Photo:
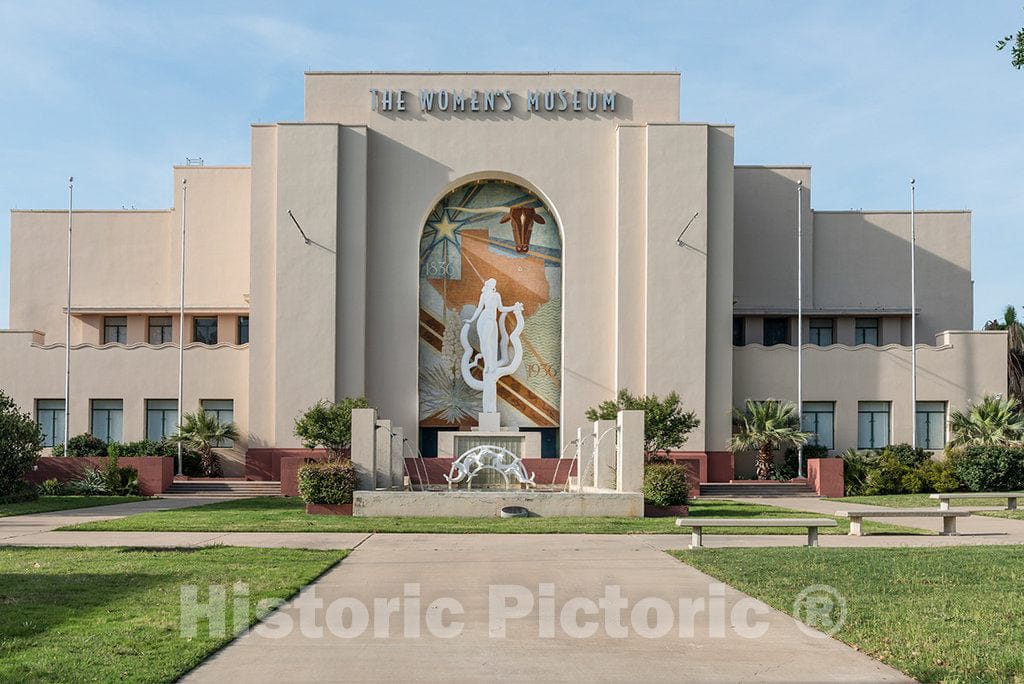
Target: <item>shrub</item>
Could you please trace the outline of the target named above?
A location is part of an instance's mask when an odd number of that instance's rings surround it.
[[[687,440],[689,433],[700,426],[700,421],[695,412],[683,410],[682,400],[676,392],[672,392],[663,399],[655,395],[636,396],[624,389],[619,391],[615,400],[609,400],[587,410],[585,414],[588,421],[607,420],[616,420],[618,412],[624,410],[644,410],[645,453],[649,455],[659,452],[681,447]]]
[[[88,433],[84,433],[79,435],[69,438],[68,443],[67,456],[76,457],[86,457],[107,456],[107,444],[102,440]],[[53,456],[61,457],[65,455],[63,442],[53,446],[52,453]]]
[[[941,493],[957,491],[963,486],[953,471],[949,460],[939,461],[928,459],[918,465],[917,470],[929,485],[927,490]]]
[[[110,493],[108,489],[106,477],[104,472],[93,468],[88,468],[76,479],[71,481],[67,484],[67,488],[70,493],[82,495],[105,495]]]
[[[122,457],[177,456],[177,447],[173,442],[167,441],[156,442],[149,440],[142,440],[128,443],[114,442],[108,443],[106,455]]]
[[[38,499],[38,493],[37,488],[28,483],[23,481],[17,485],[16,489],[0,496],[0,504],[5,504],[18,503],[26,501],[32,501]]]
[[[904,478],[910,473],[911,469],[898,460],[894,454],[884,452],[879,457],[876,465],[868,470],[863,493],[867,495],[876,495],[899,494],[904,493]]]
[[[329,460],[320,462],[307,464],[301,467],[298,472],[299,492],[305,502],[317,504],[347,504],[352,502],[352,494],[357,484],[357,476],[355,468],[350,460],[338,461]]]
[[[326,450],[330,460],[341,460],[343,450],[351,446],[351,430],[352,410],[358,408],[370,408],[368,401],[362,397],[353,398],[349,397],[337,402],[319,401],[295,419],[294,435],[300,439],[306,448],[322,448]]]
[[[669,463],[650,463],[645,467],[644,476],[643,493],[645,502],[653,506],[663,507],[687,505],[689,496],[689,486],[688,469],[685,464]]]
[[[981,492],[988,491],[1010,491],[1024,488],[1024,448],[1018,447],[988,446],[978,446],[950,452],[949,459],[953,474],[971,491]]]
[[[881,453],[882,457],[891,456],[903,465],[912,468],[930,458],[928,452],[919,448],[916,449],[909,444],[905,443],[891,445],[883,449]]]
[[[58,496],[64,493],[64,486],[60,481],[54,478],[51,478],[46,480],[39,486],[38,493],[43,496]]]
[[[867,482],[868,473],[878,464],[878,454],[873,451],[859,451],[850,448],[842,456],[844,463],[845,495],[850,496],[864,495]]]
[[[26,490],[25,475],[37,462],[41,453],[43,438],[42,431],[38,424],[30,415],[20,412],[19,406],[0,389],[0,497],[15,496],[22,496]],[[28,487],[27,489],[34,493],[34,488]]]
[[[103,473],[107,492],[112,495],[123,496],[135,496],[140,494],[138,473],[136,469],[131,467],[108,467]]]

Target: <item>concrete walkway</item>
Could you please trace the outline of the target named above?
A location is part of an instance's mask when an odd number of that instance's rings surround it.
[[[770,681],[907,681],[902,674],[832,639],[806,633],[794,619],[721,584],[650,546],[647,536],[601,535],[468,535],[377,534],[369,537],[346,559],[275,615],[273,626],[291,620],[293,628],[279,639],[253,632],[233,642],[185,678],[190,682],[463,681],[735,681],[755,679]],[[608,622],[602,614],[571,613],[566,629],[559,618],[568,599],[598,602],[611,587],[619,587],[628,607]],[[631,610],[639,599],[663,600],[671,613],[662,636],[643,635],[644,628],[659,621],[633,618]],[[337,635],[354,626],[351,610],[336,615],[308,609],[317,598],[325,609],[338,599],[368,607],[368,625],[361,634]],[[463,612],[441,615],[442,624],[462,623],[458,634],[447,639],[430,632],[427,620],[439,610],[426,608],[438,598],[454,599]],[[409,611],[421,632],[418,637],[405,637],[404,615],[413,594],[418,594],[422,609]],[[711,609],[697,613],[692,621],[679,607],[679,600],[700,599]],[[374,600],[397,599],[395,616],[375,615]],[[522,609],[523,616],[505,621],[505,635],[498,629],[505,606]],[[567,632],[592,619],[596,633],[580,638]],[[552,598],[551,620],[541,617],[545,583]],[[305,636],[299,626],[302,611],[311,618]],[[627,632],[621,639],[609,635],[619,623]],[[766,630],[761,635],[746,632],[751,626]],[[501,597],[492,608],[491,591]]]

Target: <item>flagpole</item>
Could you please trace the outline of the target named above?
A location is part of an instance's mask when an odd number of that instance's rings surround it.
[[[910,182],[911,198],[911,259],[910,263],[911,285],[911,366],[912,370],[911,389],[912,400],[911,407],[911,423],[912,435],[911,444],[913,448],[917,449],[916,418],[917,386],[916,321],[916,227],[915,223],[916,205],[916,181],[912,178]]]
[[[69,177],[68,182],[69,195],[68,206],[67,264],[67,294],[65,354],[64,431],[63,438],[64,456],[68,456],[70,384],[70,351],[71,317],[72,267],[73,181],[73,177]]]
[[[803,354],[802,333],[802,193],[803,189],[801,180],[797,182],[798,198],[798,232],[797,258],[798,262],[797,275],[797,298],[798,320],[797,340],[798,354],[797,403],[798,412],[799,430],[803,431],[802,413],[803,415],[802,398],[803,394],[802,389],[803,367],[802,358]],[[803,477],[803,445],[798,446],[798,477]]]
[[[184,320],[185,298],[185,244],[186,222],[187,188],[187,179],[182,179],[181,231],[180,240],[180,288],[179,311],[179,358],[177,402],[178,426],[180,431],[183,401],[183,355],[185,332]],[[177,442],[177,475],[183,475],[183,448],[182,441]]]

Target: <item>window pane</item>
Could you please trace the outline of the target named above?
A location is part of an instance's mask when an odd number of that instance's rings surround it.
[[[104,317],[104,343],[119,343],[124,344],[127,340],[127,317]]]
[[[162,344],[172,342],[172,319],[169,317],[149,317],[149,333],[148,335],[150,344]]]
[[[36,405],[37,421],[42,431],[44,440],[43,447],[51,447],[59,443],[63,443],[64,433],[64,400],[38,400]]]
[[[878,334],[879,320],[876,318],[855,318],[855,344],[861,344],[878,345]]]
[[[834,415],[832,412],[824,413],[818,413],[818,426],[817,431],[818,439],[817,443],[825,448],[830,450],[834,449]]]
[[[239,328],[238,333],[238,344],[249,344],[249,316],[239,316],[238,323]]]
[[[915,426],[918,445],[923,448],[934,450],[943,448],[946,441],[946,407],[945,402],[918,402],[915,420]]]
[[[809,325],[810,343],[820,346],[827,346],[833,344],[833,319],[827,319],[820,318],[811,320]]]
[[[233,422],[233,400],[201,400],[202,407],[206,413],[214,415],[221,424]],[[214,445],[218,447],[230,448],[233,444],[233,440],[221,440]]]
[[[765,346],[773,346],[779,344],[789,344],[789,322],[787,318],[781,317],[775,317],[773,318],[765,318],[763,324],[763,337]]]
[[[858,449],[872,448],[872,441],[871,418],[872,414],[863,412],[858,413]]]
[[[160,441],[177,430],[177,400],[147,400],[147,429],[147,439],[154,441]]]
[[[212,345],[217,343],[217,318],[214,317],[194,318],[194,341],[199,343]]]
[[[833,448],[834,435],[833,431],[834,419],[834,404],[830,402],[804,402],[802,429],[807,432],[813,432],[816,436],[810,442],[829,449]]]

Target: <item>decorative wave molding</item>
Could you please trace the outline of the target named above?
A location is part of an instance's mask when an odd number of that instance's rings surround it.
[[[807,344],[803,345],[804,351],[825,352],[834,350],[849,351],[869,350],[882,351],[898,350],[908,352],[912,349],[909,345],[892,344],[882,345],[873,345],[867,344],[855,345],[836,344],[825,346]],[[797,351],[797,345],[780,345],[765,346],[760,343],[750,343],[742,346],[733,346],[734,350],[753,349],[771,352],[780,351]],[[940,345],[918,344],[916,349],[936,350],[953,349],[954,345],[950,344]]]
[[[104,350],[113,349],[128,350],[145,349],[154,350],[171,349],[178,350],[178,344],[169,343],[158,345],[152,345],[147,343],[125,344],[112,343],[106,344],[80,343],[71,345],[71,350],[90,349]],[[243,350],[250,348],[248,344],[241,345],[225,343],[221,343],[214,345],[208,345],[197,343],[185,344],[185,350],[198,349],[216,350],[225,348]],[[32,344],[33,347],[45,350],[64,349],[65,345],[62,341],[49,344]]]

